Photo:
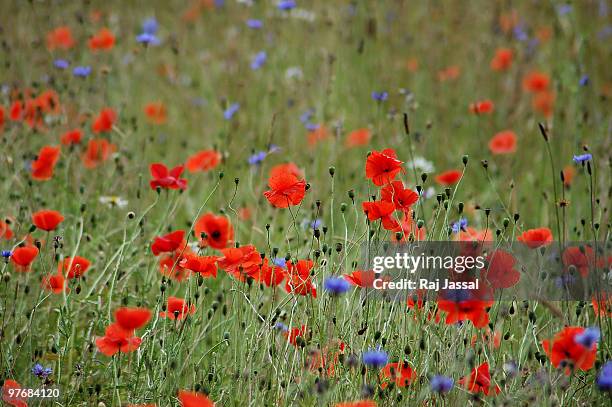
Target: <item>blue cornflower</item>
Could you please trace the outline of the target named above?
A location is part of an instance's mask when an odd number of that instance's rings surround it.
[[[448,289],[450,290],[445,290],[444,295],[444,299],[458,303],[469,300],[472,298],[470,291],[467,289]]]
[[[231,120],[235,113],[239,110],[240,106],[238,103],[232,103],[224,112],[224,118],[227,120]]]
[[[313,109],[309,109],[300,115],[300,121],[304,124],[308,123],[313,116],[314,115],[314,111]]]
[[[322,223],[322,220],[320,219],[316,219],[311,222],[310,221],[310,226],[312,229],[316,229],[320,227]]]
[[[324,280],[324,289],[333,295],[338,295],[342,294],[346,292],[350,289],[350,285],[344,278],[340,277],[330,277]]]
[[[282,331],[288,331],[288,327],[284,324],[280,322],[276,322],[276,325],[275,323],[274,328]]]
[[[255,153],[248,158],[248,163],[251,165],[257,165],[261,164],[266,157],[268,153],[264,151],[260,151]]]
[[[64,69],[68,68],[70,64],[69,61],[62,59],[58,59],[54,61],[54,66],[59,69]]]
[[[145,19],[142,23],[142,32],[146,34],[154,35],[157,33],[158,29],[158,25],[157,20],[153,17]]]
[[[157,45],[161,44],[159,39],[156,35],[147,33],[141,33],[136,37],[136,41],[145,45]]]
[[[263,28],[263,23],[261,20],[255,19],[248,19],[246,23],[249,28],[254,29],[259,29]]]
[[[12,252],[9,250],[2,250],[1,255],[4,259],[8,260],[12,255]]]
[[[387,364],[388,356],[386,352],[380,349],[380,347],[376,350],[369,350],[363,353],[362,360],[365,365],[371,366],[375,368],[380,368]]]
[[[579,86],[584,87],[588,85],[589,83],[589,76],[585,74],[583,75],[582,75],[579,81]]]
[[[38,363],[36,363],[31,370],[32,374],[36,376],[41,379],[45,379],[50,375],[52,374],[52,369],[50,368],[46,368],[41,365]]]
[[[573,285],[576,281],[576,277],[571,274],[567,273],[563,273],[563,274],[555,279],[555,285],[559,288],[566,289]]]
[[[513,31],[515,38],[519,41],[527,41],[529,37],[524,29],[524,25],[520,24],[515,27]]]
[[[460,233],[458,232],[463,231],[465,232],[468,225],[468,222],[466,218],[462,217],[457,221],[452,224],[452,229],[453,233]]]
[[[574,341],[588,349],[589,349],[600,340],[600,331],[598,327],[595,326],[586,328],[583,332],[579,334],[574,337]]]
[[[557,6],[557,10],[558,14],[562,16],[565,15],[569,14],[572,10],[572,6],[568,4],[562,4]]]
[[[284,267],[282,268],[286,267],[286,259],[283,257],[278,257],[273,260],[273,263],[277,266]]]
[[[309,123],[305,123],[305,128],[309,131],[314,131],[318,129],[319,128],[319,124],[316,124],[308,122]]]
[[[261,68],[264,64],[266,62],[267,56],[267,55],[265,51],[261,51],[256,54],[251,61],[251,65],[250,65],[252,70],[257,70]]]
[[[604,365],[596,379],[596,383],[600,390],[605,391],[612,391],[612,361],[608,361]]]
[[[452,389],[454,385],[454,381],[452,378],[441,375],[436,375],[431,378],[430,382],[430,386],[432,391],[438,393],[447,393]]]
[[[282,0],[277,3],[278,10],[290,10],[296,7],[296,2],[293,0]]]
[[[592,158],[592,154],[588,153],[585,154],[578,155],[574,155],[573,157],[573,161],[576,163],[582,163],[588,161],[590,161]]]
[[[387,100],[388,96],[388,92],[384,91],[379,91],[381,92],[375,91],[374,90],[371,94],[372,99],[377,101],[380,102]]]
[[[86,77],[90,75],[92,68],[89,66],[76,66],[73,70],[73,75],[79,77]]]

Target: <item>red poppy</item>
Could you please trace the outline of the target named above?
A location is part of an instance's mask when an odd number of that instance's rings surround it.
[[[39,252],[38,248],[34,246],[25,246],[23,247],[19,247],[13,250],[11,257],[11,260],[16,267],[17,271],[24,272],[30,271],[30,267]]]
[[[292,162],[280,164],[273,166],[270,170],[270,178],[278,176],[282,174],[289,173],[294,175],[298,178],[302,178],[304,177],[303,173],[296,164]]]
[[[520,241],[527,245],[529,248],[534,249],[539,247],[548,245],[553,239],[551,229],[543,227],[541,228],[531,229],[524,232],[518,237],[518,241]]]
[[[69,257],[65,258],[58,266],[58,271],[63,269],[68,279],[80,278],[90,268],[91,262],[85,258],[78,256],[74,256],[73,258]]]
[[[182,265],[187,256],[192,253],[188,247],[182,252],[176,252],[169,254],[164,255],[160,257],[159,264],[159,270],[162,275],[169,277],[179,282],[184,280],[190,276],[190,270],[183,267]]]
[[[2,130],[5,122],[5,110],[3,106],[0,106],[0,130]]]
[[[2,220],[0,220],[0,238],[3,238],[7,240],[11,239],[13,236],[13,232],[8,224]]]
[[[300,337],[304,340],[307,334],[308,334],[308,330],[306,325],[302,325],[302,326],[298,328],[296,327],[290,329],[284,332],[283,333],[282,335],[286,338],[288,342],[294,346],[298,346],[297,342],[297,338]]]
[[[69,293],[69,288],[65,284],[65,280],[64,276],[60,273],[44,276],[42,280],[42,286],[43,288],[56,294],[60,294],[65,291]]]
[[[47,231],[54,231],[57,227],[64,219],[60,212],[53,210],[41,210],[32,214],[32,220],[34,225],[38,228]]]
[[[280,208],[286,208],[289,206],[294,206],[300,204],[305,195],[306,189],[306,182],[302,179],[298,178],[295,174],[286,172],[271,175],[268,182],[270,190],[264,192],[264,195],[269,202],[275,207]]]
[[[575,175],[575,170],[573,166],[569,165],[568,165],[564,167],[562,171],[563,175],[563,183],[565,187],[569,187],[571,185]]]
[[[457,79],[460,76],[461,72],[460,67],[455,65],[453,65],[445,68],[439,71],[438,72],[438,79],[440,82],[444,82]]]
[[[370,142],[371,137],[371,133],[369,129],[365,128],[361,128],[353,131],[347,135],[345,142],[345,146],[349,148],[357,147],[361,146],[366,145]]]
[[[217,274],[217,262],[220,258],[216,256],[199,256],[195,254],[191,253],[184,256],[183,260],[181,260],[180,266],[187,269],[197,273],[206,278],[208,277],[212,277],[216,278]]]
[[[315,298],[317,297],[316,287],[312,281],[310,273],[313,266],[312,260],[299,260],[294,266],[291,261],[287,261],[287,280],[285,286],[287,292],[303,296],[310,295]]]
[[[417,378],[416,372],[411,368],[407,361],[402,362],[390,363],[381,369],[380,374],[379,373],[382,383],[381,388],[385,389],[388,385],[390,381],[394,382],[396,386],[402,388],[408,386],[411,382]]]
[[[520,279],[520,272],[515,269],[516,259],[509,253],[502,250],[496,250],[489,254],[486,259],[488,264],[486,268],[481,271],[481,277],[487,281],[493,289],[504,288],[509,288],[517,284]]]
[[[191,172],[204,171],[208,171],[217,167],[221,160],[221,153],[214,150],[203,150],[191,156],[187,160],[186,165],[187,169]]]
[[[160,163],[154,163],[150,165],[150,173],[153,179],[149,182],[152,189],[155,189],[159,187],[165,189],[178,189],[185,190],[187,186],[187,180],[180,177],[184,169],[183,165],[176,166],[170,170],[164,165]]]
[[[60,108],[59,95],[53,90],[44,90],[36,99],[36,107],[44,113],[60,114]]]
[[[213,407],[215,406],[214,402],[210,400],[207,396],[201,393],[194,392],[183,390],[179,390],[178,397],[182,407]]]
[[[117,323],[123,330],[130,332],[141,328],[147,324],[151,317],[151,311],[145,308],[135,307],[132,308],[128,307],[121,307],[115,311],[114,315]]]
[[[375,278],[375,274],[372,270],[367,271],[357,270],[350,274],[346,274],[342,277],[346,280],[352,285],[364,288],[371,287],[373,286],[373,282]]]
[[[117,114],[113,109],[109,108],[103,108],[95,119],[92,124],[92,130],[95,134],[105,132],[109,132],[112,128],[117,119]]]
[[[147,117],[148,121],[153,124],[160,125],[165,123],[167,119],[167,110],[165,106],[162,102],[152,102],[145,105],[143,109],[144,112]]]
[[[20,391],[20,395],[15,395],[16,391],[22,388],[20,384],[14,380],[10,379],[5,379],[2,388],[2,400],[8,404],[14,407],[27,407],[27,397],[23,397]],[[15,390],[12,393],[11,390]]]
[[[93,36],[89,39],[88,44],[89,48],[93,51],[104,50],[109,50],[113,48],[115,44],[115,37],[111,31],[106,28],[102,28]]]
[[[68,131],[61,136],[60,140],[63,145],[68,145],[79,144],[81,141],[83,134],[83,132],[79,129],[74,129]]]
[[[312,349],[309,353],[308,369],[314,373],[326,373],[328,377],[333,377],[335,373],[335,368],[339,361],[340,355],[344,352],[345,346],[344,342],[338,340],[332,339],[329,343],[324,346],[322,350],[318,349]]]
[[[86,151],[82,155],[81,159],[84,167],[90,169],[94,168],[108,159],[117,149],[116,145],[109,143],[106,139],[101,138],[97,139],[93,139],[89,140]]]
[[[516,151],[516,137],[515,133],[509,130],[508,130],[497,133],[490,140],[488,144],[490,151],[494,154],[505,154],[512,153]]]
[[[218,262],[219,267],[240,281],[244,281],[247,276],[254,277],[259,270],[259,267],[262,262],[261,256],[253,245],[247,245],[236,248],[227,248],[221,250],[223,257]]]
[[[555,93],[548,91],[542,91],[534,95],[532,101],[532,106],[534,110],[542,114],[543,116],[548,117],[552,116],[554,109]]]
[[[500,48],[496,50],[495,55],[491,61],[490,66],[495,71],[503,71],[507,70],[511,67],[513,60],[514,54],[512,49],[506,48]]]
[[[469,108],[470,112],[480,115],[485,114],[489,114],[493,112],[494,110],[494,104],[492,101],[487,99],[487,100],[480,101],[470,104]]]
[[[399,226],[399,222],[392,217],[393,213],[395,210],[395,206],[393,202],[387,201],[374,201],[372,202],[363,202],[362,207],[364,212],[367,216],[369,221],[375,221],[380,219],[384,228],[387,230],[396,230]]]
[[[269,265],[269,261],[268,258],[265,258],[259,269],[253,274],[253,278],[258,281],[264,283],[268,287],[273,286],[277,286],[284,280],[285,276],[285,272],[282,267],[273,265]]]
[[[167,234],[163,236],[156,236],[151,246],[151,249],[154,255],[157,256],[161,253],[169,252],[173,252],[183,245],[184,238],[185,232],[182,230],[178,230]]]
[[[440,296],[438,300],[438,307],[440,311],[446,312],[447,316],[444,322],[448,325],[454,324],[460,321],[471,320],[475,328],[481,328],[486,326],[489,321],[489,317],[487,309],[492,305],[492,301],[485,301],[473,299],[460,300],[454,299],[447,299],[442,296]]]
[[[591,268],[595,266],[595,258],[593,249],[588,246],[570,246],[563,251],[562,258],[563,263],[565,266],[565,271],[569,271],[572,266],[579,272],[582,277],[587,277]]]
[[[457,236],[457,240],[467,242],[489,242],[493,240],[492,233],[488,230],[478,230],[468,226],[463,230],[460,231]]]
[[[592,304],[594,312],[596,316],[608,317],[612,317],[612,295],[609,296],[606,292],[603,291],[593,294],[592,299]]]
[[[544,91],[548,89],[550,82],[549,76],[547,74],[537,71],[532,71],[524,77],[523,82],[523,88],[529,92],[536,93]]]
[[[398,241],[397,235],[391,236],[391,240],[397,243],[402,242],[408,242],[411,235],[415,240],[420,241],[425,240],[427,231],[425,226],[419,227],[412,217],[412,211],[408,211],[410,212],[405,212],[402,218],[399,222],[399,226],[392,231],[400,232],[402,236]]]
[[[319,124],[316,128],[308,133],[308,143],[311,147],[317,144],[318,142],[323,140],[329,137],[329,131],[326,126]]]
[[[584,332],[585,328],[581,327],[569,326],[564,328],[553,337],[552,347],[549,340],[541,341],[545,352],[549,357],[553,366],[557,368],[564,362],[572,362],[574,368],[586,371],[593,367],[596,358],[597,348],[597,344],[595,341],[589,349],[576,341],[576,337]],[[569,365],[565,370],[566,375],[570,374]]]
[[[401,181],[393,181],[393,182],[385,186],[381,190],[381,200],[392,202],[397,210],[409,211],[411,206],[418,201],[418,194],[410,189],[405,187]]]
[[[36,160],[32,162],[31,169],[32,167],[32,178],[41,181],[52,179],[54,168],[59,158],[61,148],[52,146],[43,146],[39,152]]]
[[[116,323],[112,323],[106,328],[104,336],[96,339],[96,345],[99,351],[105,355],[110,357],[119,352],[127,353],[137,350],[143,339],[133,336],[133,332],[127,331],[118,324]]]
[[[377,403],[375,401],[369,400],[359,400],[361,401],[348,402],[337,403],[333,406],[335,407],[377,407]]]
[[[222,215],[217,216],[212,213],[208,213],[203,215],[195,222],[194,227],[196,238],[201,239],[201,246],[209,246],[215,249],[222,249],[227,247],[228,243],[232,241],[234,236],[234,232],[233,227],[228,218]]]
[[[22,120],[23,110],[23,106],[24,108],[22,101],[18,100],[13,102],[9,110],[9,116],[10,120],[15,121],[17,121]]]
[[[472,370],[470,376],[463,377],[459,380],[459,384],[464,387],[470,392],[475,394],[481,392],[488,396],[492,391],[496,394],[500,394],[501,388],[497,385],[492,386],[490,375],[488,362],[486,362]]]
[[[47,33],[46,39],[47,45],[48,50],[52,51],[56,49],[61,49],[66,50],[71,48],[75,45],[75,41],[73,38],[71,30],[68,26],[60,26]]]
[[[392,149],[386,149],[380,152],[374,151],[367,157],[365,170],[367,178],[372,180],[373,183],[378,186],[382,186],[389,183],[394,180],[397,175],[402,169],[403,162],[397,159],[396,152]]]
[[[189,315],[193,315],[196,311],[194,303],[189,306],[185,301],[186,300],[172,296],[168,297],[166,311],[164,312],[160,312],[160,317],[166,318],[166,317],[172,320],[176,319],[181,320],[185,318]]]
[[[483,347],[487,345],[496,349],[500,347],[501,341],[501,335],[500,331],[495,331],[493,334],[490,329],[487,328],[480,336],[483,343]],[[478,334],[473,334],[471,341],[471,345],[473,348],[478,340]]]
[[[435,181],[439,184],[445,186],[451,186],[455,184],[460,180],[462,176],[462,172],[458,170],[449,170],[439,174],[435,177]]]

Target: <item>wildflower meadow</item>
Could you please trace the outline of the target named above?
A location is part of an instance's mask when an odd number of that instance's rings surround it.
[[[508,405],[591,406],[612,404],[612,250],[609,216],[612,162],[612,3],[606,0],[562,1],[247,0],[119,1],[4,0],[0,2],[0,365],[1,403],[12,406],[325,406],[340,407]],[[437,267],[438,284],[399,285],[418,274],[425,282]],[[454,249],[461,255],[443,257],[437,254]],[[400,278],[386,271],[404,268]]]

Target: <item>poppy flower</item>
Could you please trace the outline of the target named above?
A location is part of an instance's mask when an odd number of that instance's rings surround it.
[[[371,137],[371,133],[369,129],[365,128],[361,128],[353,131],[346,136],[345,145],[348,148],[352,148],[361,146],[366,145],[370,142]]]
[[[435,181],[439,184],[445,186],[451,186],[455,184],[460,180],[462,176],[462,172],[458,170],[449,170],[439,174],[435,177]]]
[[[115,44],[115,37],[111,31],[106,28],[102,28],[93,36],[89,39],[88,44],[90,50],[95,51],[103,50],[107,51],[113,48]]]
[[[524,77],[523,82],[523,88],[529,92],[536,93],[544,91],[548,89],[550,82],[549,76],[547,74],[537,71],[532,71]]]
[[[552,116],[554,109],[555,93],[548,91],[542,91],[534,95],[532,101],[532,106],[535,111],[541,113],[543,116],[548,117]]]
[[[164,165],[160,163],[154,163],[150,165],[150,173],[153,179],[149,182],[152,189],[155,189],[159,187],[165,189],[178,189],[185,190],[187,186],[187,180],[180,177],[184,169],[183,165],[176,166],[170,170]]]
[[[461,72],[460,67],[455,65],[453,65],[445,68],[439,71],[438,72],[438,79],[440,82],[444,82],[454,80],[458,78],[460,76]]]
[[[18,390],[22,388],[20,384],[14,380],[10,379],[6,379],[3,383],[2,388],[2,400],[8,404],[14,407],[27,407],[27,398],[20,393],[19,395],[15,395],[15,391],[11,392],[11,390]]]
[[[253,277],[257,273],[262,262],[261,256],[253,245],[248,245],[237,248],[227,248],[221,250],[223,257],[218,262],[219,267],[240,281],[244,281],[247,276]]]
[[[284,280],[285,276],[285,271],[282,267],[273,265],[269,265],[269,261],[266,257],[263,262],[259,268],[252,276],[255,280],[265,284],[268,287],[277,286]]]
[[[46,39],[48,51],[52,51],[56,49],[60,49],[67,50],[71,48],[75,45],[75,41],[73,38],[71,29],[67,26],[60,26],[47,33]]]
[[[36,107],[42,111],[43,113],[58,114],[60,113],[60,108],[59,97],[57,93],[53,90],[48,89],[42,92],[36,99]]]
[[[585,328],[581,327],[569,326],[564,328],[553,337],[552,345],[549,339],[542,341],[542,345],[553,366],[557,368],[564,362],[571,362],[574,368],[584,371],[590,370],[594,366],[597,350],[597,345],[595,341],[588,346],[584,346],[579,339],[581,335],[585,333]],[[570,375],[570,369],[568,365],[565,371],[566,375]]]
[[[596,316],[608,317],[612,317],[612,294],[610,297],[606,292],[602,291],[600,292],[596,292],[592,297],[592,302],[593,310]]]
[[[569,246],[563,251],[562,258],[563,263],[565,266],[565,270],[567,273],[572,265],[579,272],[581,276],[585,278],[588,276],[590,269],[595,266],[595,258],[593,249],[588,246]]]
[[[488,362],[486,362],[472,370],[470,376],[463,377],[459,380],[459,384],[464,387],[470,392],[475,394],[481,392],[488,396],[492,390],[495,394],[499,394],[501,390],[498,385],[492,385],[490,375]]]
[[[159,264],[159,270],[162,275],[169,277],[179,282],[184,280],[190,276],[190,270],[183,267],[182,265],[184,260],[188,254],[191,254],[186,250],[191,250],[187,247],[184,252],[176,252],[169,254],[164,255],[160,257]]]
[[[39,252],[38,248],[34,246],[25,246],[23,247],[19,247],[14,249],[11,256],[11,260],[16,267],[17,271],[26,272],[30,271],[30,267]]]
[[[187,160],[186,165],[187,169],[191,172],[204,171],[208,171],[218,166],[221,160],[221,153],[214,150],[203,150],[191,156]]]
[[[313,147],[314,146],[319,142],[329,137],[329,131],[327,127],[323,125],[317,125],[315,129],[314,129],[308,133],[308,142],[309,146]]]
[[[351,284],[362,288],[373,287],[373,282],[375,278],[375,274],[372,270],[367,271],[357,270],[349,274],[344,274],[344,279],[348,281]]]
[[[167,110],[165,106],[162,102],[152,102],[145,105],[143,110],[146,116],[148,121],[153,124],[160,125],[165,123],[167,119]]]
[[[543,246],[545,246],[552,242],[552,231],[548,228],[543,227],[541,228],[531,229],[524,232],[520,235],[517,239],[522,242],[530,248],[533,249]]]
[[[73,258],[69,257],[65,258],[58,266],[58,270],[64,270],[68,279],[80,278],[89,268],[92,263],[88,260],[80,256],[74,256]]]
[[[112,153],[114,153],[117,149],[116,145],[109,143],[108,140],[101,138],[89,140],[87,148],[81,157],[83,165],[86,169],[91,169],[96,167],[105,161],[108,160]]]
[[[478,230],[474,228],[468,226],[464,230],[460,230],[457,236],[457,241],[470,242],[489,242],[493,240],[492,233],[488,230]]]
[[[394,181],[381,189],[381,200],[392,202],[397,210],[409,211],[411,206],[418,201],[418,194],[408,188],[405,188],[401,181]]]
[[[196,311],[194,303],[189,306],[185,301],[186,300],[172,296],[168,297],[166,311],[164,312],[160,312],[160,317],[165,318],[181,320],[189,315],[193,315]]]
[[[137,329],[141,328],[147,324],[151,317],[151,311],[145,308],[135,307],[132,308],[128,307],[121,307],[115,311],[114,315],[117,323],[122,329],[127,331],[132,332]]]
[[[112,128],[117,119],[117,114],[113,109],[109,108],[103,108],[95,119],[92,124],[92,131],[96,134],[105,132],[109,132]]]
[[[371,400],[361,400],[357,401],[349,402],[336,403],[333,407],[377,407],[377,403],[375,401]]]
[[[463,296],[460,290],[449,290],[454,292],[446,292],[438,298],[438,306],[439,310],[446,313],[445,323],[448,325],[454,324],[460,321],[470,320],[476,328],[481,328],[486,326],[489,321],[489,317],[487,309],[492,305],[492,301],[484,301],[477,299],[473,299],[467,292],[465,298],[460,298]],[[457,298],[450,298],[452,297],[459,297]]]
[[[39,152],[36,160],[32,162],[31,166],[32,170],[32,178],[39,181],[42,181],[51,179],[53,175],[53,171],[56,164],[59,159],[60,151],[60,147],[48,146],[43,146]]]
[[[180,266],[186,269],[190,270],[199,274],[203,277],[212,277],[216,278],[217,274],[217,262],[220,258],[216,256],[200,256],[191,253],[184,256],[180,263]]]
[[[402,362],[390,363],[381,369],[380,374],[379,374],[382,381],[381,388],[385,389],[388,385],[389,381],[394,382],[396,386],[402,388],[408,386],[411,382],[417,378],[416,372],[411,368],[407,361]]]
[[[53,210],[41,210],[32,214],[32,220],[34,225],[38,228],[42,230],[49,231],[54,231],[57,227],[64,219],[60,212]]]
[[[60,140],[63,145],[70,145],[79,144],[81,141],[83,134],[83,132],[79,129],[74,129],[66,132],[61,136]]]
[[[179,230],[167,234],[163,236],[159,236],[155,237],[153,242],[151,246],[151,249],[154,255],[157,256],[161,253],[169,252],[173,252],[181,247],[184,240],[185,231]]]
[[[491,61],[490,65],[492,70],[497,71],[503,71],[507,70],[511,67],[513,60],[514,54],[512,49],[506,48],[500,48],[496,50],[495,55]]]
[[[569,165],[564,167],[562,171],[563,175],[563,183],[565,187],[567,187],[571,186],[573,180],[575,175],[575,170],[573,166]]]
[[[19,121],[23,119],[23,112],[24,106],[22,102],[23,101],[17,100],[12,103],[9,110],[9,116],[10,120],[15,121]]]
[[[110,357],[119,352],[124,353],[128,353],[136,350],[142,342],[141,338],[133,336],[133,332],[128,331],[124,329],[117,323],[113,323],[106,328],[104,336],[96,339],[96,345],[99,351],[103,354]]]
[[[60,294],[65,291],[68,292],[69,288],[65,284],[65,280],[64,276],[60,273],[44,276],[42,280],[42,287],[46,290],[50,291],[56,294]]]
[[[470,104],[469,109],[472,113],[480,115],[485,114],[489,114],[493,112],[494,110],[494,103],[490,100],[482,100],[484,101],[480,101]]]
[[[5,122],[5,108],[2,106],[0,106],[0,130],[2,130]]]
[[[298,343],[297,338],[299,337],[303,339],[305,339],[306,335],[308,334],[308,330],[306,325],[302,325],[299,328],[295,327],[285,331],[282,334],[287,340],[292,345],[297,347]]]
[[[264,195],[269,202],[275,207],[280,208],[286,208],[290,206],[294,206],[300,204],[305,195],[306,189],[306,183],[303,179],[299,179],[294,173],[278,173],[270,176],[268,183],[270,190],[264,192]]]
[[[285,173],[289,173],[294,175],[298,178],[303,178],[304,176],[303,172],[299,168],[296,164],[292,162],[280,164],[273,166],[270,170],[270,178],[279,176]]]
[[[496,330],[493,334],[489,328],[479,336],[484,344],[484,345],[488,345],[496,349],[500,347],[501,341],[501,331]],[[473,334],[471,341],[471,345],[473,348],[478,340],[478,334]]]
[[[207,396],[201,393],[194,392],[183,390],[179,390],[178,394],[178,398],[181,404],[181,407],[214,407],[214,402],[210,400]]]
[[[311,295],[312,297],[316,298],[317,294],[315,285],[312,281],[310,274],[313,264],[312,260],[299,260],[295,265],[290,261],[286,262],[287,268],[287,278],[285,286],[285,290],[288,292],[303,296]]]
[[[489,150],[494,154],[507,154],[512,153],[516,151],[516,135],[511,131],[507,130],[498,133],[493,136],[490,140],[488,144]]]
[[[8,224],[2,220],[0,220],[0,238],[5,238],[3,239],[10,240],[13,236],[13,232]]]
[[[207,213],[198,218],[194,225],[194,231],[197,238],[201,240],[201,246],[209,246],[215,249],[222,249],[227,247],[228,243],[232,241],[234,236],[234,232],[233,227],[228,218],[222,215],[217,216],[212,213]]]
[[[520,279],[520,272],[515,269],[516,259],[508,252],[501,250],[496,250],[488,255],[486,259],[488,266],[481,271],[481,277],[487,281],[493,289],[504,288],[509,288],[517,284]]]
[[[377,186],[382,186],[389,183],[394,180],[397,175],[402,169],[403,162],[397,159],[396,152],[392,149],[386,149],[382,151],[374,151],[367,157],[365,170],[367,178],[372,180],[373,183]]]
[[[393,202],[387,201],[375,201],[371,202],[363,202],[362,207],[364,212],[367,216],[368,220],[372,221],[381,220],[383,227],[387,230],[394,230],[399,227],[399,222],[392,217],[395,210],[395,206]]]

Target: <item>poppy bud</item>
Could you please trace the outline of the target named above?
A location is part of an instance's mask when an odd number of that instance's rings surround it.
[[[127,215],[128,219],[130,219],[131,220],[135,218],[135,213],[131,211],[130,212],[129,211]]]
[[[464,208],[464,204],[463,202],[459,202],[458,205],[458,211],[460,215],[462,213]]]
[[[516,223],[520,217],[521,216],[517,213],[516,212],[513,216],[514,222]]]
[[[490,215],[491,209],[489,208],[485,208],[485,215],[488,217]]]
[[[31,233],[35,231],[36,230],[36,226],[35,225],[31,225],[29,229],[29,233]]]
[[[309,190],[311,186],[310,183],[307,183],[305,187],[306,192],[308,190]]]
[[[538,123],[538,126],[542,135],[542,136],[547,143],[549,139],[548,136],[547,131],[542,123]]]
[[[218,176],[220,180],[223,179],[224,175],[224,172],[220,171],[222,172],[219,172]]]
[[[450,198],[451,194],[451,189],[447,187],[446,189],[445,187],[445,193],[448,198]]]
[[[462,160],[462,161],[465,167],[467,165],[469,156],[467,155],[463,155]]]
[[[331,177],[333,177],[335,173],[335,168],[334,166],[330,166],[329,169],[329,173]]]
[[[157,194],[159,195],[161,192],[161,187],[159,186],[157,186],[156,189]]]
[[[348,191],[348,195],[351,200],[354,200],[355,195],[354,190],[353,191],[352,189]]]
[[[421,175],[421,179],[424,184],[427,179],[428,175],[426,173],[422,173]]]
[[[336,252],[339,253],[341,252],[343,247],[342,243],[336,243],[335,248]]]
[[[343,214],[345,212],[347,208],[347,204],[343,202],[342,204],[341,202],[340,209]]]
[[[481,164],[482,166],[485,170],[488,169],[488,160],[481,160]]]
[[[420,219],[417,222],[417,228],[420,229],[424,226],[424,220]]]
[[[234,179],[234,182],[237,186],[239,183],[239,178],[237,177]]]

